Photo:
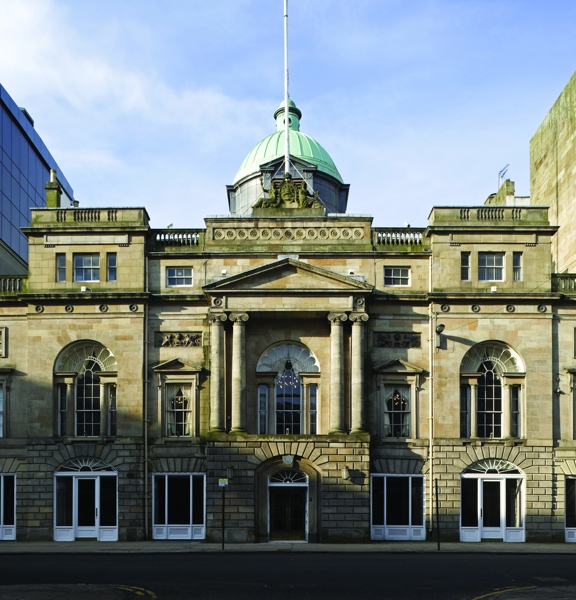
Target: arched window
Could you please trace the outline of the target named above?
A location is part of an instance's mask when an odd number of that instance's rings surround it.
[[[90,341],[80,341],[72,344],[63,350],[57,358],[54,369],[58,436],[94,437],[103,436],[115,436],[117,432],[116,409],[116,376],[117,366],[115,358],[109,350],[99,343]]]
[[[264,434],[268,433],[285,434],[316,434],[318,430],[318,381],[320,370],[315,356],[304,346],[293,344],[282,344],[269,349],[260,358],[257,365],[258,389],[258,432]]]
[[[522,402],[525,374],[524,365],[519,355],[506,345],[499,342],[488,342],[475,345],[467,352],[462,361],[460,369],[460,438],[517,438],[522,436]]]

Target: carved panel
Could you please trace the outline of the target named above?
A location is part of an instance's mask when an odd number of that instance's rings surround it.
[[[202,334],[198,332],[156,332],[155,337],[155,347],[199,347],[202,343]]]
[[[421,336],[419,333],[407,332],[375,332],[374,346],[381,348],[421,348]]]

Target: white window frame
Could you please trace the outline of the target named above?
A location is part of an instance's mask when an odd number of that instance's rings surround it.
[[[166,267],[166,287],[193,287],[193,267],[187,267],[181,266],[179,267]]]
[[[523,252],[513,252],[512,255],[513,279],[513,282],[523,282]]]
[[[478,280],[485,282],[501,282],[505,281],[505,252],[478,252]]]
[[[74,282],[81,283],[91,283],[100,281],[100,255],[97,253],[75,253],[73,256],[73,274]]]
[[[16,540],[16,496],[17,484],[16,475],[13,473],[0,473],[0,540],[12,541]],[[5,523],[5,511],[6,502],[10,502],[12,504],[13,508],[11,523]],[[8,498],[8,494],[6,490],[6,479],[8,478],[12,479],[12,499]]]
[[[56,253],[55,257],[56,265],[55,264],[56,270],[56,282],[62,283],[66,281],[67,274],[66,261],[66,253]]]
[[[108,281],[113,283],[117,282],[117,252],[110,252],[106,254],[107,283]]]
[[[461,281],[471,281],[471,253],[468,251],[464,252],[461,252],[460,261],[460,277]]]
[[[384,266],[384,287],[411,287],[411,267],[407,266]]]
[[[153,539],[187,540],[201,540],[206,538],[206,474],[199,472],[182,473],[174,472],[160,472],[153,473],[152,486],[152,535]],[[168,482],[170,477],[189,477],[190,493],[190,516],[189,523],[168,523],[169,517],[168,511],[169,509],[169,487]],[[195,478],[202,478],[202,523],[194,523],[194,492]],[[164,514],[163,523],[156,523],[157,512],[156,510],[158,501],[163,502],[164,508]],[[164,498],[160,499],[157,495],[157,482],[156,478],[164,478]]]
[[[419,474],[409,474],[373,473],[370,478],[371,488],[370,495],[371,517],[371,540],[380,540],[422,541],[426,539],[426,523],[425,506],[426,500],[424,476]],[[387,520],[387,489],[389,481],[398,478],[408,479],[408,523],[398,524],[389,524]],[[421,523],[417,524],[412,523],[413,511],[413,489],[412,479],[418,479],[421,483]],[[382,484],[383,488],[382,507],[376,507],[374,493],[376,480],[383,480]],[[375,510],[382,511],[382,523],[374,523]]]

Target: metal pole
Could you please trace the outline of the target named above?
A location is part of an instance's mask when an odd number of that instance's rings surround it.
[[[436,507],[436,517],[437,539],[437,548],[439,552],[440,550],[440,525],[439,508],[438,495],[439,497],[438,490],[438,479],[435,479],[435,485]]]
[[[222,550],[224,550],[225,544],[225,493],[226,487],[222,485],[222,529],[221,534],[222,532],[222,537],[221,542]]]
[[[288,59],[288,0],[284,0],[284,80],[284,109],[285,131],[285,173],[289,173],[289,156],[290,152],[289,141],[289,82]]]

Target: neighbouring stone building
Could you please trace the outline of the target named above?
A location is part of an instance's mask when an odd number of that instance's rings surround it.
[[[574,77],[532,141],[532,198],[516,197],[510,180],[481,206],[432,207],[427,228],[374,228],[370,217],[347,214],[348,188],[325,149],[299,131],[301,114],[293,102],[290,107],[291,166],[285,174],[282,141],[283,106],[276,111],[277,130],[251,150],[228,191],[230,215],[205,218],[205,229],[150,229],[145,208],[63,208],[56,180],[47,186],[47,208],[35,209],[29,228],[29,276],[0,278],[0,539],[108,540],[169,539],[220,541],[224,529],[227,542],[420,540],[430,537],[438,519],[443,540],[576,541],[576,425],[574,379],[576,371],[576,273],[570,273],[574,251]]]

